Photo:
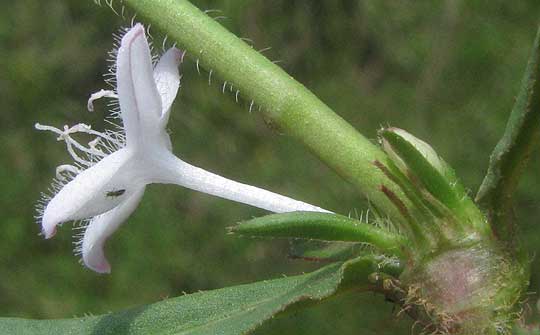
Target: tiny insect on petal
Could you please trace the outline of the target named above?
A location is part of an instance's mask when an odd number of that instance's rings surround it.
[[[107,197],[106,193],[112,190],[122,189],[125,193],[125,187],[118,187],[132,182],[130,179],[137,177],[124,169],[130,158],[130,152],[125,149],[122,149],[106,157],[93,166],[81,172],[72,180],[65,185],[51,200],[47,205],[44,211],[42,221],[42,229],[46,238],[52,237],[56,230],[57,225],[67,221],[84,219],[96,215],[100,214],[113,208],[119,204],[120,200],[118,197]]]
[[[106,194],[107,197],[118,197],[124,194],[126,190],[124,189],[119,189],[121,190],[108,191]]]

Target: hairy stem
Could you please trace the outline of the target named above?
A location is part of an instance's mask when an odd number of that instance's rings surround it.
[[[385,163],[388,158],[381,150],[358,132],[307,89],[279,67],[267,59],[194,6],[187,0],[124,0],[126,4],[165,33],[199,61],[201,65],[234,86],[239,92],[239,96],[248,102],[252,100],[261,107],[266,116],[284,132],[299,140],[326,163],[359,189],[371,202],[377,208],[395,220],[403,221],[403,215],[380,189],[383,184],[403,201],[407,201],[399,188],[371,163],[376,160]]]

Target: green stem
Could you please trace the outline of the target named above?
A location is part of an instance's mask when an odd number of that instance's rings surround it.
[[[383,174],[372,162],[379,161],[385,164],[388,158],[380,149],[359,133],[349,124],[335,113],[312,93],[281,69],[194,6],[187,0],[125,0],[124,3],[165,33],[198,60],[202,66],[232,84],[242,98],[260,105],[266,116],[282,130],[305,144],[308,148],[342,176],[355,185],[371,202],[374,206],[395,220],[402,221],[403,217],[395,203],[390,200],[387,194],[381,192],[381,185],[385,185],[396,196],[408,205],[407,201],[400,189]]]

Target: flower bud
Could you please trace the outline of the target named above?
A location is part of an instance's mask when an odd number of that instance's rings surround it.
[[[430,210],[444,207],[443,216],[451,215],[455,220],[458,230],[468,226],[485,229],[484,217],[474,204],[457,178],[453,170],[435,151],[430,145],[399,128],[387,128],[379,131],[379,135],[383,150],[387,153],[392,162],[408,181],[410,186],[420,195],[424,203],[429,203]]]

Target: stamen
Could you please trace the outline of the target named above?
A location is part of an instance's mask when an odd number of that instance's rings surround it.
[[[100,137],[96,137],[95,139],[89,142],[88,143],[88,147],[93,150],[99,151],[99,152],[103,153],[103,151],[101,149],[97,148],[97,145],[101,144],[100,142],[101,138]]]
[[[73,149],[72,143],[69,141],[65,141],[67,148],[67,150],[71,157],[77,162],[87,167],[89,167],[93,165],[93,163],[80,157]]]
[[[93,102],[99,99],[104,97],[111,98],[118,98],[118,96],[114,91],[110,90],[105,90],[101,89],[101,90],[92,94],[91,95],[89,99],[88,98],[87,107],[88,111],[93,112],[94,110]]]
[[[85,160],[78,156],[76,152],[74,151],[72,146],[72,142],[76,142],[68,135],[70,129],[67,129],[67,125],[63,131],[57,128],[51,126],[43,125],[36,123],[34,127],[38,130],[50,131],[60,136],[56,139],[59,141],[64,141],[66,144],[68,152],[76,162],[86,166],[92,166],[91,162]]]
[[[75,146],[82,151],[95,155],[104,156],[103,152],[97,148],[91,146],[90,143],[94,142],[95,140],[89,143],[89,147],[88,149],[81,145],[68,134],[80,133],[84,133],[96,136],[102,138],[108,142],[109,142],[118,148],[124,147],[124,139],[123,134],[119,134],[115,132],[110,131],[106,131],[103,133],[92,129],[91,126],[84,124],[78,124],[70,128],[65,126],[63,131],[57,128],[51,126],[43,125],[36,123],[35,128],[38,130],[44,130],[53,132],[61,136],[59,136],[58,140],[63,140],[67,139],[70,141],[72,141]],[[96,149],[93,152],[92,149]]]
[[[34,127],[38,130],[44,130],[52,132],[60,136],[56,139],[59,141],[65,141],[68,152],[76,162],[88,167],[93,165],[95,161],[106,156],[107,155],[102,150],[95,147],[97,143],[96,140],[90,142],[88,148],[82,145],[71,137],[70,134],[77,133],[85,133],[102,137],[108,141],[115,143],[117,140],[105,134],[92,130],[89,125],[82,124],[78,124],[70,128],[66,124],[63,131],[57,128],[51,126],[43,125],[36,123]],[[73,147],[77,148],[80,151],[88,155],[88,159],[85,159],[76,153]]]
[[[74,146],[79,150],[91,156],[105,157],[107,155],[102,151],[96,148],[88,147],[88,148],[82,145],[78,142],[73,139],[69,134],[81,132],[84,133],[90,133],[90,126],[83,124],[79,124],[69,128],[66,125],[64,128],[65,134],[64,132],[63,138],[66,143],[70,143]],[[89,144],[95,141],[96,140],[89,142]]]
[[[59,180],[63,181],[67,179],[63,174],[64,173],[70,173],[74,175],[80,174],[80,170],[76,167],[72,165],[64,164],[66,165],[61,165],[56,168],[56,178]]]

